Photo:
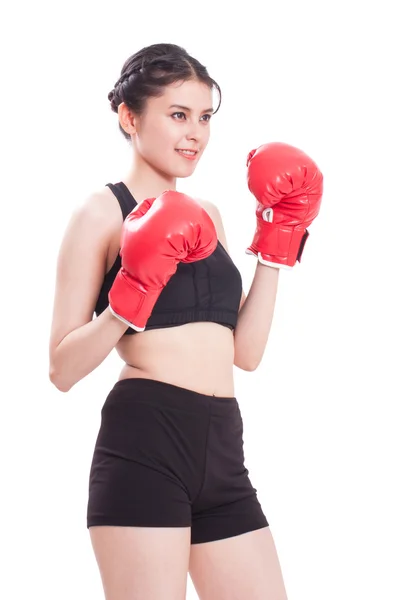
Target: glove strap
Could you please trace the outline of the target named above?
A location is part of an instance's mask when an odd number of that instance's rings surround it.
[[[256,255],[261,263],[278,268],[292,268],[296,261],[300,262],[305,244],[309,235],[308,230],[298,226],[286,226],[259,220],[257,224],[257,229],[251,246],[247,248],[246,253]]]
[[[113,315],[133,329],[139,332],[144,331],[147,321],[163,288],[152,290],[144,290],[139,283],[129,276],[125,270],[121,268],[116,277],[111,288],[108,296],[109,302],[109,308]]]

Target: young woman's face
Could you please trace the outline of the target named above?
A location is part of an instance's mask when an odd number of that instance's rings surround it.
[[[190,176],[194,171],[199,160],[207,145],[210,134],[210,121],[213,110],[212,103],[212,90],[205,84],[195,81],[185,81],[172,84],[166,87],[164,93],[161,97],[148,99],[145,112],[136,122],[136,134],[134,138],[136,149],[143,159],[168,177],[177,177],[182,178]],[[196,152],[185,152],[184,150]]]

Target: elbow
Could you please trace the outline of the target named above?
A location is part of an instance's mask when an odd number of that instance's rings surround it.
[[[72,388],[72,384],[69,384],[64,380],[53,366],[50,366],[49,373],[49,378],[51,383],[60,391],[65,393],[67,392]]]
[[[247,366],[245,370],[249,372],[253,372],[258,368],[259,364],[260,363],[254,363]]]
[[[241,369],[242,370],[247,372],[251,372],[255,371],[258,367],[260,363],[260,361],[256,360],[252,360],[248,357],[242,358],[242,359],[235,357],[234,365]]]
[[[248,336],[244,337],[238,337],[236,334],[234,341],[234,365],[246,372],[254,372],[260,364],[263,356],[265,345],[260,348],[260,343],[254,343],[254,340]]]
[[[258,368],[259,364],[260,363],[247,363],[242,366],[241,365],[242,370],[249,372],[253,372]]]

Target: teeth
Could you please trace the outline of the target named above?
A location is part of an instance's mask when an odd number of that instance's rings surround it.
[[[178,152],[180,152],[184,154],[193,155],[194,155],[197,153],[193,151],[182,150],[178,150]]]

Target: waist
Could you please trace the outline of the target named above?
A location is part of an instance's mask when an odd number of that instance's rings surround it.
[[[102,410],[113,409],[120,405],[123,410],[123,420],[129,419],[129,406],[133,407],[136,404],[144,404],[162,408],[168,407],[174,409],[183,410],[187,413],[194,413],[202,416],[210,414],[224,416],[240,411],[237,398],[204,394],[185,388],[157,380],[152,380],[141,378],[129,378],[116,382],[110,391]]]
[[[233,366],[234,356],[234,341],[233,332],[227,328],[217,324],[216,323],[192,323],[166,329],[149,330],[134,336],[125,336],[121,339],[116,348],[125,365],[120,373],[119,380],[135,377],[153,379],[179,386],[204,394],[219,396],[234,396]]]

